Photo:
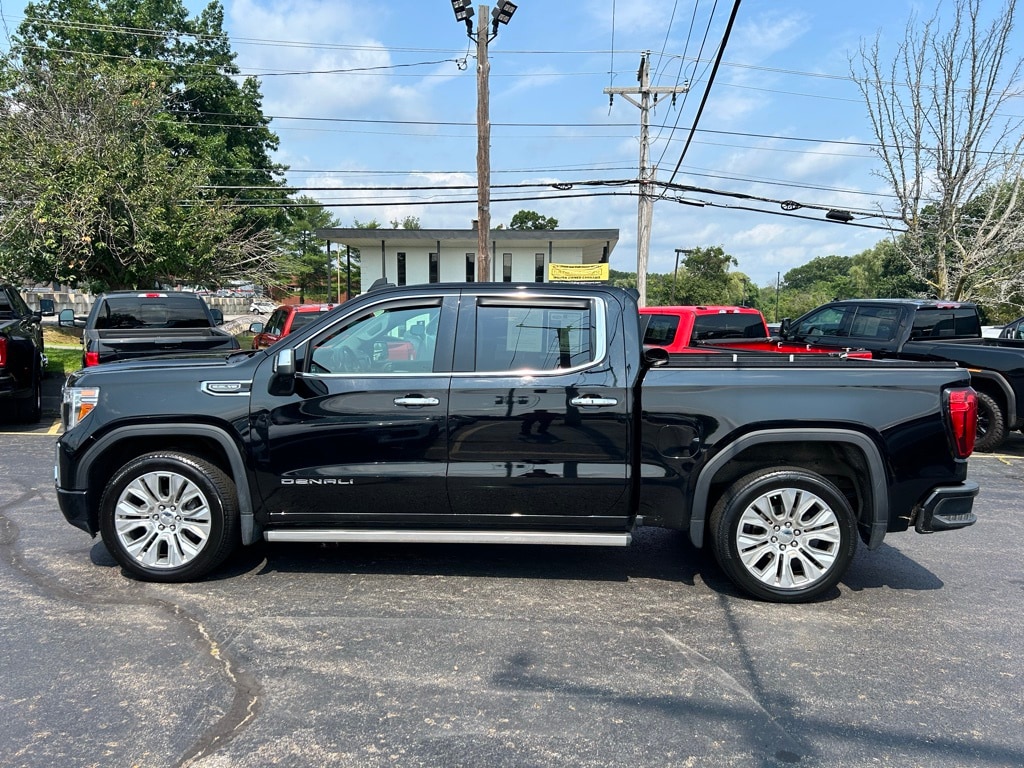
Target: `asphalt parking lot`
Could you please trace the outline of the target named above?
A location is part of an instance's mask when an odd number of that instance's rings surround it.
[[[0,426],[0,694],[2,761],[9,766],[712,766],[1016,766],[1024,764],[1024,620],[1022,616],[1024,436],[1017,435],[1006,453],[973,457],[970,475],[981,483],[977,526],[945,535],[893,534],[877,552],[861,550],[838,590],[821,602],[800,606],[767,605],[738,596],[712,561],[674,532],[642,530],[633,547],[620,550],[553,547],[387,545],[273,545],[241,551],[208,582],[167,586],[138,583],[123,576],[102,545],[62,521],[52,489],[53,424],[30,430]]]

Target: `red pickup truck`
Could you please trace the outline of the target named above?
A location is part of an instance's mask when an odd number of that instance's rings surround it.
[[[640,308],[641,320],[644,324],[644,345],[663,348],[670,353],[706,353],[716,351],[744,351],[773,352],[783,354],[826,354],[865,359],[873,357],[869,351],[853,348],[842,350],[783,340],[772,336],[763,315],[759,310],[749,307],[717,305],[669,306]]]

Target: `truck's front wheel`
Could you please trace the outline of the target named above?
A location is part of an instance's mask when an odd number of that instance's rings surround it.
[[[856,547],[856,522],[851,507],[840,491],[824,477],[797,467],[762,469],[737,480],[720,498],[710,517],[712,547],[718,563],[737,586],[756,597],[775,602],[795,603],[815,599],[836,585],[851,561]]]
[[[100,525],[102,538],[109,551],[125,570],[143,580],[165,582],[181,582],[201,578],[222,562],[238,542],[238,506],[235,485],[224,472],[203,459],[184,453],[168,451],[147,454],[132,460],[118,470],[102,496],[100,507]]]

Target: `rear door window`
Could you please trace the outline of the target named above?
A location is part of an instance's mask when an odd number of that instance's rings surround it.
[[[594,313],[589,301],[537,306],[512,305],[489,301],[479,303],[477,310],[476,359],[475,370],[480,372],[533,371],[560,371],[586,365],[597,359],[598,347]]]

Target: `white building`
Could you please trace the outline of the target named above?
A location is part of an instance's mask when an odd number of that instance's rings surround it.
[[[325,228],[316,231],[317,237],[328,241],[332,257],[344,265],[346,248],[358,248],[360,253],[361,281],[364,290],[381,277],[398,286],[442,282],[474,282],[477,277],[477,259],[478,233],[475,228],[462,230],[443,229],[383,229]],[[607,265],[619,236],[618,229],[596,230],[526,230],[492,229],[490,233],[490,280],[497,282],[549,282],[552,265],[570,265]]]

